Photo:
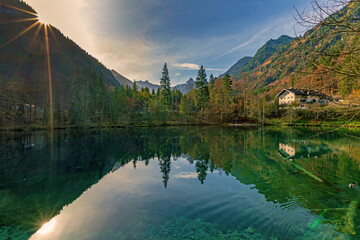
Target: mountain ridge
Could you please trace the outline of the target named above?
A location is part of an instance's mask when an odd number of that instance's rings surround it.
[[[156,84],[154,84],[148,81],[149,80],[142,81],[144,80],[138,80],[140,81],[135,81],[137,86],[139,89],[143,88],[147,88],[151,91],[153,91],[154,89],[155,93],[158,89],[160,85]]]
[[[15,22],[7,24],[1,24],[0,30],[3,34],[0,37],[1,54],[0,59],[0,79],[24,79],[25,76],[28,81],[35,82],[42,80],[48,76],[44,73],[42,69],[46,69],[45,65],[46,53],[44,34],[44,28],[40,28],[38,34],[36,34],[36,20],[25,22],[21,22],[19,19],[34,17],[32,14],[23,12],[8,6],[13,6],[20,9],[24,9],[34,14],[38,14],[27,4],[18,0],[0,0],[0,10],[1,14],[0,19],[3,22],[19,21]],[[110,71],[100,62],[67,37],[66,37],[56,28],[49,25],[47,28],[49,29],[48,34],[51,64],[54,82],[63,85],[69,78],[73,69],[77,68],[82,69],[92,68],[104,78],[107,86],[116,88],[120,86]],[[17,38],[13,38],[25,29],[29,29],[25,33]]]
[[[133,84],[133,82],[119,73],[114,70],[111,70],[111,72],[116,80],[123,86],[126,86],[131,87]]]
[[[224,73],[219,76],[219,77],[223,77],[227,74],[231,76],[240,76],[240,75],[243,71],[243,70],[249,63],[253,58],[254,57],[247,56],[242,58],[236,63],[232,66],[231,66],[229,70],[228,70]]]
[[[245,57],[241,59],[235,64],[227,71],[223,74],[219,76],[222,77],[226,75],[224,74],[228,74],[236,78],[241,78],[241,74],[244,72],[249,72],[261,65],[270,57],[276,52],[280,49],[295,39],[286,35],[281,35],[279,38],[275,39],[271,39],[266,42],[261,48],[260,47],[254,56],[255,57]]]
[[[353,93],[359,89],[357,81],[358,75],[353,69],[360,68],[359,61],[355,61],[360,57],[349,53],[357,49],[360,41],[360,37],[356,31],[349,31],[338,26],[338,30],[334,25],[321,22],[311,28],[303,35],[291,40],[286,35],[279,38],[284,43],[274,49],[274,39],[267,42],[274,51],[265,51],[269,54],[262,54],[261,60],[254,65],[249,64],[255,60],[251,60],[247,66],[241,69],[242,74],[234,76],[233,87],[238,93],[245,91],[250,91],[270,95],[272,100],[282,88],[291,87],[305,89],[316,89],[326,94],[336,96],[340,95],[345,97]],[[348,21],[358,27],[359,23],[350,21],[348,16],[360,17],[360,2],[350,2],[350,3],[328,17],[324,21],[335,19],[338,22],[344,22]],[[264,48],[264,45],[258,52]]]
[[[192,90],[195,89],[195,82],[193,78],[189,78],[189,80],[182,84],[179,84],[171,88],[174,90],[178,90],[184,94],[186,94]]]
[[[357,90],[356,76],[352,77],[338,73],[350,69],[359,68],[358,61],[353,61],[353,55],[347,53],[357,48],[360,40],[358,34],[346,31],[335,33],[333,25],[327,25],[322,22],[310,29],[302,36],[291,42],[285,47],[279,49],[261,65],[251,71],[248,76],[247,87],[255,89],[267,88],[266,92],[276,93],[285,87],[290,87],[308,89],[316,89],[328,95],[338,95],[347,96],[355,90]],[[343,8],[329,16],[330,19],[337,19],[338,22],[346,21],[347,16],[360,16],[360,2],[351,2]]]
[[[175,86],[170,88],[173,90],[179,90],[182,94],[186,94],[195,88],[195,81],[193,78],[189,78],[185,83],[175,85]],[[140,81],[135,81],[138,88],[139,89],[143,88],[147,88],[151,91],[158,91],[158,90],[160,86],[161,85],[152,83],[148,80],[142,81],[144,80],[138,80]],[[133,82],[127,78],[120,74],[114,70],[110,70],[115,78],[119,83],[120,85],[125,86],[131,87],[133,86]]]

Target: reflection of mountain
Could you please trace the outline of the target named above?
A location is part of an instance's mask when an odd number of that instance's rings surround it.
[[[62,134],[56,135],[52,147],[46,134],[38,134],[25,136],[17,135],[16,137],[4,135],[0,136],[0,141],[3,145],[0,149],[2,157],[0,160],[0,195],[2,200],[0,206],[0,226],[19,226],[30,234],[34,233],[40,226],[45,221],[49,220],[55,215],[65,206],[71,203],[79,197],[83,192],[101,179],[104,175],[110,171],[115,161],[111,156],[102,156],[102,154],[110,145],[105,143],[106,148],[103,148],[100,139],[92,139],[91,136],[81,136],[74,134],[66,136]],[[7,142],[7,146],[4,146],[4,142]],[[11,156],[18,156],[12,159]],[[62,155],[58,152],[62,150]]]
[[[344,188],[337,187],[346,184],[353,179],[360,179],[359,164],[357,160],[348,156],[357,148],[356,143],[334,133],[322,135],[313,140],[305,142],[297,142],[293,139],[307,139],[316,133],[311,131],[284,129],[270,129],[261,131],[256,129],[212,128],[182,128],[127,129],[129,130],[80,132],[64,131],[56,132],[52,142],[46,133],[0,135],[0,214],[0,226],[20,227],[30,234],[37,230],[44,217],[48,220],[58,213],[64,206],[73,202],[86,190],[111,171],[115,171],[129,163],[135,166],[140,160],[148,164],[151,159],[157,159],[162,176],[163,185],[166,187],[172,171],[171,158],[186,157],[190,163],[194,164],[199,182],[205,182],[208,174],[216,169],[232,175],[241,183],[254,186],[267,200],[278,204],[283,208],[290,209],[295,206],[300,206],[316,215],[322,216],[322,220],[335,226],[338,231],[349,233],[360,224],[359,220],[352,217],[358,212],[357,208],[350,208],[350,203],[360,201],[359,195]],[[299,168],[277,154],[281,143],[291,143],[296,152],[295,156],[301,153],[301,159],[294,159]],[[301,171],[301,168],[322,179],[320,182]],[[349,228],[345,227],[346,222],[350,222],[354,225]],[[350,145],[351,151],[347,151]]]
[[[134,159],[134,167],[137,160],[143,160],[147,162],[156,156],[161,159],[164,172],[164,185],[166,186],[171,168],[169,160],[171,156],[180,156],[180,148],[178,144],[178,131],[168,131],[164,134],[161,130],[153,131],[119,131],[116,135],[106,132],[95,131],[79,133],[75,132],[56,132],[51,142],[48,133],[20,134],[0,134],[0,168],[0,240],[2,236],[3,230],[1,226],[24,230],[31,236],[42,224],[56,215],[65,206],[77,199],[83,192],[96,183],[105,175]],[[15,230],[11,234],[19,234]]]

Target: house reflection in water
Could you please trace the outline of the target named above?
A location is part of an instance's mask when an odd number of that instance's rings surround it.
[[[290,158],[296,155],[296,152],[295,147],[291,146],[290,144],[280,143],[279,144],[279,150],[282,155],[287,158]]]
[[[312,158],[312,157],[316,158],[321,156],[327,153],[331,152],[331,150],[328,145],[324,144],[314,144],[310,142],[304,141],[293,141],[295,142],[291,144],[285,143],[279,143],[279,152],[283,157],[288,159],[291,160],[301,158]]]

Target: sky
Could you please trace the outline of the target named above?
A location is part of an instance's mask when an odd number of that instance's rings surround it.
[[[293,16],[294,6],[300,10],[310,9],[310,0],[140,0],[24,0],[38,12],[40,18],[57,28],[109,68],[115,70],[131,80],[148,80],[154,83],[159,83],[164,62],[168,64],[172,85],[185,82],[191,77],[196,78],[198,68],[202,64],[207,71],[207,75],[213,74],[217,76],[223,73],[241,58],[247,56],[253,56],[259,48],[269,40],[278,38],[282,35],[294,36],[297,28]]]

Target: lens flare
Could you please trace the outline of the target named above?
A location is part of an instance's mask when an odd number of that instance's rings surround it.
[[[53,125],[53,98],[52,93],[53,95],[52,86],[52,80],[51,67],[50,50],[49,43],[48,30],[48,26],[46,25],[44,25],[45,35],[45,40],[47,56],[47,69],[48,73],[49,89],[49,95],[50,113],[50,130],[53,130],[54,126]]]
[[[36,22],[30,26],[22,31],[22,32],[17,35],[11,39],[1,46],[0,45],[0,49],[4,48],[5,47],[16,40],[17,39],[26,33],[39,24],[40,23]]]
[[[0,22],[0,24],[5,24],[14,23],[25,22],[34,21],[38,21],[38,18],[28,18],[24,19],[21,19],[13,20],[2,22]]]
[[[45,26],[50,24],[49,21],[42,16],[41,15],[37,15],[37,18],[38,22],[39,22],[44,25],[45,25]]]
[[[20,11],[24,13],[31,14],[29,15],[37,16],[37,14],[33,12],[28,11],[14,6],[4,3],[0,3],[0,5],[16,10]]]
[[[0,22],[0,24],[35,21],[34,23],[27,27],[25,29],[2,45],[0,45],[0,50],[4,48],[37,26],[39,27],[36,30],[28,50],[30,50],[33,44],[41,29],[43,28],[45,33],[44,40],[46,52],[47,72],[48,76],[49,92],[49,97],[50,119],[50,130],[54,130],[53,111],[53,95],[52,80],[51,57],[50,51],[49,32],[53,35],[55,41],[57,41],[56,37],[51,28],[48,21],[44,18],[36,13],[3,3],[0,3],[0,6],[3,6],[31,15],[31,18],[19,19],[6,21],[4,22]]]
[[[56,221],[57,220],[53,219],[43,225],[38,231],[39,234],[42,235],[48,234],[52,232],[53,231],[55,227]]]

